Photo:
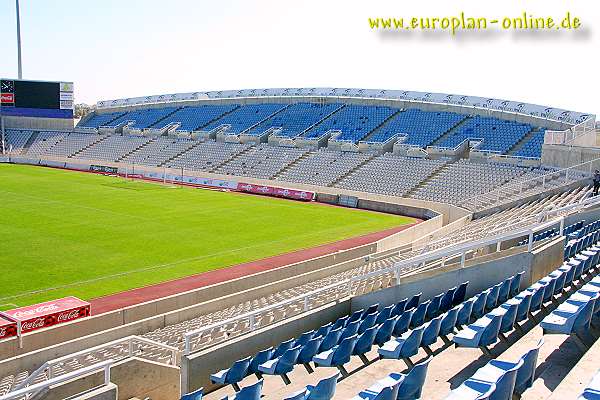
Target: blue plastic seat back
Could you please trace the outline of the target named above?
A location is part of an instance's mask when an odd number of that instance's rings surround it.
[[[374,343],[381,346],[391,338],[394,329],[396,324],[399,318],[398,316],[394,316],[389,318],[380,325],[375,337]]]
[[[566,273],[562,271],[558,271],[556,276],[556,280],[554,290],[554,295],[560,295],[562,292],[564,288],[566,281]]]
[[[480,318],[481,317],[485,314],[485,310],[486,300],[490,289],[488,289],[478,294],[473,304],[472,311],[472,317],[476,318]]]
[[[521,394],[528,388],[532,386],[534,380],[537,361],[540,347],[542,346],[544,341],[543,336],[534,348],[525,353],[521,358],[523,362],[522,366],[518,369],[516,377],[515,386],[515,393]]]
[[[286,373],[292,371],[294,366],[297,362],[298,356],[302,346],[297,346],[287,350],[279,359],[277,365],[275,369],[275,374],[279,374]]]
[[[397,400],[405,400],[420,399],[422,390],[426,379],[428,366],[432,358],[433,357],[428,357],[427,359],[413,367],[402,382],[398,390]]]
[[[314,355],[318,354],[323,338],[321,337],[316,337],[309,340],[302,348],[298,356],[297,362],[303,364],[307,363],[311,361]]]
[[[261,379],[252,385],[244,387],[235,395],[235,400],[260,400],[263,383],[263,379]]]
[[[426,317],[430,319],[433,318],[438,315],[440,308],[441,301],[444,294],[438,294],[432,299],[428,305],[426,312]]]
[[[415,308],[419,305],[421,294],[422,296],[422,292],[416,294],[410,299],[406,305],[406,309]]]
[[[497,284],[492,287],[488,293],[486,300],[486,302],[485,309],[490,310],[496,307],[498,301],[498,297],[500,286],[502,284]]]
[[[342,329],[347,324],[350,318],[350,316],[339,317],[331,327],[331,330],[337,329],[341,327]]]
[[[344,339],[340,343],[336,348],[332,358],[331,366],[339,366],[349,362],[353,351],[359,337],[356,334]]]
[[[414,311],[411,322],[411,327],[416,327],[421,325],[424,323],[427,309],[430,303],[429,299],[419,305],[415,311]]]
[[[417,354],[422,340],[424,330],[424,326],[422,325],[410,331],[403,345],[400,352],[400,357],[409,357]]]
[[[261,351],[255,355],[252,359],[248,368],[248,374],[254,373],[258,372],[258,366],[268,361],[272,358],[273,352],[274,351],[272,347]]]
[[[510,287],[512,280],[512,278],[508,278],[501,283],[498,294],[498,303],[503,303],[509,299],[510,295]]]
[[[597,293],[596,296],[587,301],[583,307],[579,311],[574,320],[572,330],[574,332],[584,332],[589,331],[590,327],[591,320],[594,308],[594,305],[597,300],[599,295]]]
[[[405,308],[408,302],[408,299],[406,298],[395,304],[394,308],[392,309],[391,316],[399,316],[404,312],[406,308]]]
[[[358,355],[366,353],[370,351],[374,342],[377,333],[379,329],[380,325],[375,325],[365,331],[359,335],[353,350],[353,355]]]
[[[454,294],[458,288],[454,287],[445,292],[441,300],[439,310],[442,314],[449,310],[452,306],[452,305]]]
[[[365,316],[363,320],[361,322],[356,333],[361,334],[373,326],[374,326],[378,317],[378,312],[376,311],[372,313]]]
[[[308,342],[314,336],[315,332],[314,330],[306,332],[302,333],[299,338],[295,340],[294,345],[294,346],[298,346],[298,345],[302,346]]]
[[[506,311],[502,317],[501,325],[499,331],[503,333],[507,333],[513,329],[516,319],[518,307],[518,304],[509,304],[504,307]]]
[[[473,308],[476,298],[470,298],[462,303],[462,304],[458,306],[459,310],[456,323],[457,326],[467,325],[470,321]]]
[[[399,336],[408,330],[412,319],[413,314],[416,309],[406,309],[398,319],[394,327],[393,335]]]
[[[518,370],[523,366],[523,360],[519,360],[511,369],[506,370],[504,374],[495,382],[496,388],[494,392],[490,397],[490,400],[511,399],[514,391],[516,381],[516,377]],[[502,364],[506,362],[496,360],[491,360],[490,364]]]
[[[341,335],[343,331],[343,328],[338,328],[337,330],[333,330],[329,332],[327,336],[325,336],[325,337],[321,343],[320,349],[319,350],[320,352],[328,350],[334,347],[339,342]]]
[[[421,346],[428,346],[433,344],[436,342],[439,335],[440,327],[441,322],[444,315],[441,315],[428,322],[425,326],[421,343]]]
[[[203,392],[204,388],[202,387],[194,391],[181,396],[180,400],[201,400],[203,396]]]
[[[273,353],[271,359],[277,358],[284,354],[288,349],[292,348],[293,345],[295,341],[294,339],[290,339],[288,340],[283,342],[279,344]]]
[[[490,323],[485,327],[480,338],[479,346],[486,346],[490,345],[494,343],[498,340],[498,336],[502,320],[502,315],[494,315],[491,319]]]
[[[346,325],[347,325],[356,321],[358,321],[362,319],[362,316],[365,310],[364,309],[360,309],[352,313],[352,314],[346,323]]]
[[[314,336],[316,337],[319,336],[325,337],[332,329],[332,323],[328,323],[328,324],[321,326],[317,331]]]
[[[227,373],[226,377],[225,382],[230,384],[239,382],[248,375],[248,370],[252,357],[248,357],[243,359],[235,361]]]
[[[443,316],[440,324],[440,328],[439,335],[446,336],[452,333],[457,324],[458,314],[461,307],[459,306],[455,306],[446,312]]]
[[[348,324],[343,330],[340,338],[339,341],[341,341],[348,337],[352,336],[358,333],[358,330],[362,322],[362,320],[358,320]]]
[[[550,277],[544,290],[544,302],[549,302],[552,298],[554,294],[554,290],[556,285],[557,279],[556,277]]]
[[[466,292],[469,281],[466,281],[461,284],[454,293],[453,300],[452,302],[454,306],[458,305],[465,301],[466,296]]]
[[[389,318],[390,318],[392,309],[396,306],[394,304],[383,308],[378,314],[376,319],[375,324],[380,324],[382,323]]]
[[[376,396],[371,399],[376,400],[396,400],[396,395],[394,395],[394,392],[398,393],[397,392],[398,388],[397,384],[396,386],[385,387],[380,390],[376,395]]]
[[[528,317],[528,313],[531,305],[532,295],[529,291],[523,295],[523,296],[520,300],[520,301],[517,308],[517,313],[515,321],[520,322],[526,320]]]
[[[541,303],[542,305],[545,289],[545,287],[543,286],[534,291],[532,294],[531,302],[530,307],[530,311],[537,311],[541,309]]]
[[[375,304],[370,305],[367,309],[363,311],[362,318],[364,318],[368,315],[377,311],[379,307],[379,303],[375,303]]]
[[[309,394],[306,400],[330,400],[334,396],[338,379],[340,375],[339,372],[332,376],[324,379],[318,382],[316,386],[310,388]]]
[[[518,274],[514,275],[513,279],[511,280],[510,291],[510,296],[512,297],[518,294],[520,289],[522,278],[524,274],[524,272],[519,272]]]
[[[306,388],[300,390],[285,396],[283,400],[306,400],[308,397],[308,392]]]

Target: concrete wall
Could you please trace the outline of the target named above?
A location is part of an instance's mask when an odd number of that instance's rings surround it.
[[[108,387],[98,388],[104,384],[104,371],[93,373],[49,388],[44,400],[61,400],[73,396],[84,399],[111,399],[128,400],[134,397],[144,398],[149,397],[154,400],[167,400],[178,399],[180,395],[180,375],[179,368],[137,358],[131,358],[115,363],[110,369],[110,380],[112,384]],[[95,392],[94,397],[86,397]]]
[[[74,119],[56,118],[42,118],[26,117],[4,116],[5,128],[26,129],[55,130],[72,130],[74,126]]]
[[[418,224],[410,227],[402,231],[382,239],[377,242],[377,252],[385,251],[400,247],[414,242],[419,239],[427,236],[431,236],[435,232],[442,229],[444,217],[443,215],[437,215],[435,217]]]
[[[349,313],[350,309],[350,299],[323,306],[306,315],[300,315],[283,321],[271,327],[258,330],[255,332],[191,355],[189,357],[183,356],[181,363],[182,389],[186,393],[204,387],[206,392],[213,390],[218,387],[212,384],[209,379],[210,374],[230,366],[236,360],[253,355],[266,348],[277,345],[283,341],[296,337],[303,332],[318,328],[327,323]]]
[[[90,391],[70,398],[70,400],[118,400],[118,389],[116,385],[110,382],[108,385]]]
[[[596,147],[573,146],[544,144],[542,152],[542,164],[553,166],[560,168],[566,168],[592,160],[600,157],[600,148]],[[591,170],[600,169],[600,162],[595,162]],[[590,172],[589,166],[583,170],[586,172]]]

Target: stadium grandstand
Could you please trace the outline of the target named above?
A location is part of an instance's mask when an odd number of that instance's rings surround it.
[[[289,88],[187,93],[102,101],[72,128],[12,117],[6,120],[0,174],[53,173],[33,176],[28,184],[9,186],[23,190],[14,204],[32,200],[34,207],[60,207],[64,214],[51,218],[66,229],[92,224],[90,213],[102,205],[101,226],[89,247],[68,249],[83,259],[103,243],[100,236],[112,236],[100,265],[131,243],[145,244],[137,256],[143,258],[166,237],[154,238],[153,223],[190,249],[201,244],[186,241],[195,230],[210,230],[209,242],[227,242],[239,231],[249,231],[240,247],[244,251],[297,237],[303,239],[294,251],[268,253],[246,260],[226,246],[208,271],[179,273],[159,280],[141,279],[134,287],[124,286],[132,275],[117,268],[105,276],[99,266],[88,280],[107,290],[63,309],[51,302],[20,304],[20,295],[0,297],[0,399],[319,399],[525,399],[600,399],[600,331],[600,198],[594,192],[594,171],[600,168],[600,144],[594,115],[505,100],[407,91],[328,88]],[[313,211],[319,207],[363,216],[362,224],[380,215],[410,218],[411,223],[340,240],[334,234],[336,226],[324,226],[325,241],[309,242],[310,235],[328,221],[308,220],[308,228],[292,228],[278,238],[259,228],[274,218],[275,208],[289,212],[297,206]],[[70,191],[44,201],[40,201],[39,181],[77,176],[87,201],[78,204]],[[166,202],[161,191],[190,185],[173,193],[195,194],[180,201],[201,204],[201,209],[180,209]],[[107,227],[125,213],[121,202],[131,201],[139,213],[110,232]],[[209,226],[212,212],[230,217],[229,226]],[[180,228],[175,219],[195,221],[199,213],[204,224]],[[126,225],[139,225],[144,234],[132,239]],[[204,204],[198,195],[228,195]],[[23,290],[30,296],[51,296],[52,292]],[[66,283],[60,290],[74,290],[83,280]],[[76,208],[77,221],[67,221],[69,208]],[[184,258],[174,247],[165,256]],[[97,192],[111,197],[92,202]],[[277,203],[257,203],[278,196]],[[259,216],[248,214],[262,206]]]

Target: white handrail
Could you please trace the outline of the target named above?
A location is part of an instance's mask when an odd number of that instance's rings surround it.
[[[540,176],[503,185],[492,191],[471,197],[462,201],[463,202],[459,205],[470,210],[477,210],[480,206],[490,203],[484,199],[497,198],[496,202],[491,204],[496,204],[500,202],[502,192],[513,194],[516,190],[518,195],[523,193],[525,186],[535,182],[541,182],[544,188],[548,178],[565,175],[565,180],[568,181],[570,171],[576,170],[583,175],[581,179],[584,179],[585,173],[581,168],[587,166],[592,167],[594,163],[600,162],[600,158],[596,158],[592,160],[559,170],[549,172]],[[567,185],[569,182],[565,182]]]
[[[23,388],[14,390],[0,397],[0,400],[7,400],[20,399],[24,397],[27,399],[34,396],[29,396],[30,394],[34,395],[45,389],[71,380],[100,370],[104,370],[104,381],[103,386],[110,384],[110,369],[115,361],[111,359],[109,359],[69,373]]]
[[[200,328],[187,332],[184,335],[185,345],[184,354],[188,355],[192,352],[191,341],[194,338],[199,336],[204,333],[231,323],[248,319],[250,320],[250,330],[255,330],[254,319],[256,316],[295,302],[303,301],[304,305],[304,312],[309,311],[308,306],[308,301],[310,296],[333,289],[341,287],[340,282],[336,282],[336,283],[308,292],[302,295],[296,296],[287,300],[280,302],[231,318]],[[346,280],[345,284],[350,280]]]
[[[527,236],[528,251],[532,251],[535,233],[549,228],[556,225],[564,226],[565,215],[558,215],[574,210],[583,209],[593,205],[600,205],[600,196],[583,199],[577,203],[551,210],[545,211],[535,216],[536,220],[529,226],[491,237],[474,241],[463,242],[438,249],[430,251],[425,250],[422,254],[396,262],[393,266],[370,272],[343,280],[314,291],[239,316],[215,323],[208,326],[184,333],[185,343],[184,355],[189,355],[193,350],[191,346],[191,340],[205,332],[219,328],[236,321],[251,319],[256,315],[261,314],[290,303],[304,300],[305,307],[311,295],[332,289],[338,288],[343,289],[347,286],[349,296],[352,296],[352,283],[365,280],[372,277],[387,274],[393,272],[398,279],[404,268],[424,264],[431,261],[461,256],[461,268],[465,263],[465,257],[467,253],[490,245],[497,244],[516,238]],[[543,222],[546,217],[556,216],[552,220]],[[249,328],[254,331],[254,325]],[[399,282],[397,278],[396,285]]]
[[[172,365],[176,365],[178,360],[179,350],[178,348],[171,346],[142,337],[133,335],[96,346],[47,361],[32,373],[23,381],[16,386],[14,390],[19,390],[31,384],[38,376],[47,371],[48,379],[54,378],[53,367],[63,362],[88,355],[104,349],[124,344],[127,348],[127,352],[122,358],[132,357],[138,354],[134,350],[134,343],[142,343],[160,348],[171,352],[171,360]]]

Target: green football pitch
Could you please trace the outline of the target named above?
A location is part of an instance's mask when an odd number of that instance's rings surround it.
[[[87,299],[161,282],[382,230],[414,222],[412,218],[265,197],[181,187],[174,187],[119,178],[38,167],[0,164],[0,310],[71,295]]]

